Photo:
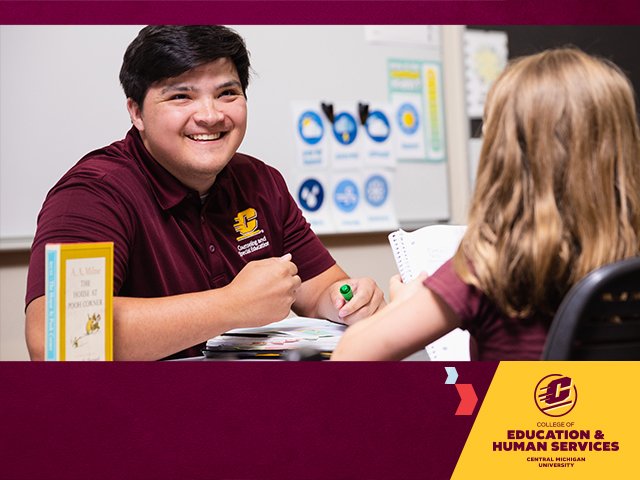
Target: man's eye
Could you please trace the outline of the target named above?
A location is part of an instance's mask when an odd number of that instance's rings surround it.
[[[189,97],[185,94],[175,94],[170,97],[171,100],[179,100],[188,99]]]
[[[221,91],[220,97],[231,96],[237,96],[241,94],[238,91],[234,90],[226,90],[222,92]]]

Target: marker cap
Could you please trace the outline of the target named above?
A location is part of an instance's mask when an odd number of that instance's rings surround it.
[[[350,285],[346,284],[345,284],[340,287],[340,292],[344,299],[347,301],[351,300],[353,298],[353,294]]]

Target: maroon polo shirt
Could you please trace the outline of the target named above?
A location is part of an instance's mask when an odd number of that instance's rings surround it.
[[[489,298],[480,290],[462,281],[455,271],[452,260],[448,260],[432,275],[424,281],[424,285],[440,297],[456,314],[461,322],[461,328],[468,330],[475,342],[477,349],[477,360],[540,360],[551,319],[547,317],[520,319],[510,318],[501,312]]]
[[[291,253],[302,281],[313,278],[336,263],[313,232],[289,193],[284,179],[277,170],[250,156],[237,153],[218,176],[203,205],[197,192],[186,187],[154,160],[144,146],[137,130],[133,127],[124,139],[88,154],[63,176],[48,194],[39,215],[28,273],[26,304],[44,294],[44,249],[46,243],[114,241],[114,296],[159,297],[218,288],[228,284],[249,261]],[[200,355],[199,345],[175,356]]]

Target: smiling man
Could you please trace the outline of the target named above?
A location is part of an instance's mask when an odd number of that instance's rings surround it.
[[[143,29],[126,50],[119,78],[127,98],[127,107],[133,126],[124,139],[87,154],[50,190],[40,213],[30,261],[26,300],[26,340],[32,360],[44,358],[44,246],[49,243],[114,241],[114,357],[125,360],[146,360],[197,356],[207,339],[233,328],[263,325],[286,317],[291,309],[301,316],[317,317],[350,324],[375,312],[384,304],[383,294],[371,278],[349,279],[314,234],[292,198],[280,173],[260,160],[236,152],[245,136],[247,120],[246,92],[249,81],[249,55],[240,35],[223,26],[150,26]],[[355,295],[347,304],[338,291],[343,283],[350,283]]]

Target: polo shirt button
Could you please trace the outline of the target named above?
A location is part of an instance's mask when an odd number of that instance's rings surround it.
[[[210,253],[214,253],[215,251],[215,247],[212,243],[211,245],[210,243],[209,248]]]

